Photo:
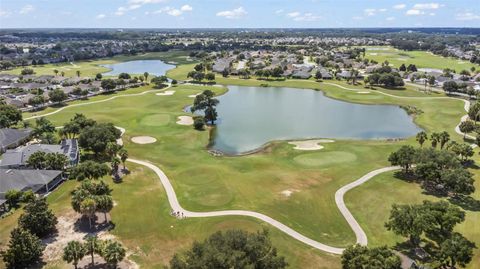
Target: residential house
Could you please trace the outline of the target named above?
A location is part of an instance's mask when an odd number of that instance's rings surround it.
[[[2,128],[4,129],[0,129],[0,153],[2,153],[9,149],[17,147],[22,144],[29,140],[32,132],[32,129],[28,128],[24,129],[20,129]]]

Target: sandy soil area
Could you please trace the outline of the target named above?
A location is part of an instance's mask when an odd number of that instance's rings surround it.
[[[193,125],[194,121],[192,117],[190,116],[179,116],[178,119],[179,119],[176,123],[180,125]]]
[[[167,90],[167,91],[155,94],[158,96],[169,96],[174,94],[176,92],[173,90]]]
[[[140,144],[149,144],[154,143],[158,140],[156,138],[148,136],[135,136],[137,137],[132,137],[131,140],[133,143]]]
[[[295,145],[294,149],[301,150],[319,150],[325,148],[319,143],[331,143],[335,141],[333,140],[320,139],[318,140],[314,140],[298,141],[294,141],[288,142],[289,144],[294,145]]]

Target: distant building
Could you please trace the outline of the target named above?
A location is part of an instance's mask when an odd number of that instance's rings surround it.
[[[79,160],[79,152],[77,142],[77,140],[73,139],[67,139],[62,141],[60,145],[38,144],[34,144],[21,147],[11,150],[7,150],[3,155],[0,161],[0,168],[7,169],[13,169],[26,168],[28,159],[34,152],[56,153],[64,154],[69,162],[69,166],[73,166],[77,164]]]

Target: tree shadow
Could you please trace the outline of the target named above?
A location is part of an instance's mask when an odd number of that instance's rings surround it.
[[[414,174],[409,172],[407,173],[403,170],[398,171],[394,172],[394,178],[399,179],[406,182],[412,183],[417,182],[417,179]]]
[[[458,196],[454,197],[451,197],[448,199],[451,203],[460,207],[465,210],[472,211],[480,211],[480,200],[476,200],[476,199],[470,196]]]

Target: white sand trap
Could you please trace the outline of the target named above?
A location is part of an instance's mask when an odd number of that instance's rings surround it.
[[[287,198],[291,196],[294,192],[298,192],[298,190],[292,189],[293,190],[288,189],[286,190],[284,190],[280,192],[280,194]]]
[[[319,139],[321,140],[314,140],[298,141],[294,141],[288,142],[289,144],[294,145],[295,145],[294,149],[301,150],[319,150],[325,148],[321,145],[318,144],[321,143],[331,143],[335,141],[333,140]]]
[[[368,53],[372,56],[375,56],[379,54],[377,53]]]
[[[149,136],[138,136],[136,137],[132,137],[131,140],[133,143],[140,144],[149,144],[154,143],[158,140],[157,139]]]
[[[368,94],[371,92],[369,91],[360,91],[356,93],[360,94]]]
[[[176,123],[180,125],[193,125],[194,121],[192,117],[190,116],[179,116],[178,119],[179,119]]]
[[[397,60],[402,61],[407,61],[407,58],[397,58]]]
[[[194,98],[202,93],[196,93],[198,94],[188,95],[189,98]]]
[[[167,91],[155,94],[158,96],[169,96],[174,94],[176,92],[172,90],[167,90]]]

